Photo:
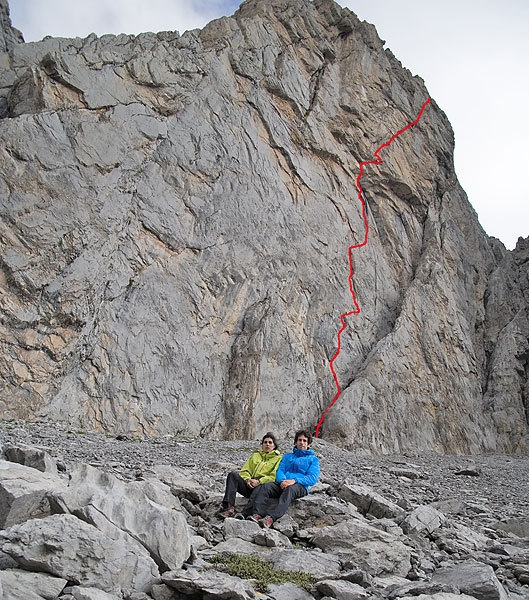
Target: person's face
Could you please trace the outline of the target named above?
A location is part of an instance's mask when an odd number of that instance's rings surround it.
[[[299,435],[296,441],[296,447],[299,449],[303,450],[307,450],[309,446],[307,437],[303,435]]]
[[[262,447],[263,451],[268,453],[269,452],[273,450],[274,450],[274,443],[272,439],[267,437],[266,439],[265,437],[262,443]]]

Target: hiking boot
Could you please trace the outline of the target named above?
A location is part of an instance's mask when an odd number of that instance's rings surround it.
[[[234,516],[234,518],[240,520],[244,520],[245,518],[245,517],[241,512],[237,512]]]
[[[258,524],[261,519],[261,516],[258,514],[254,514],[247,517],[247,521],[248,520],[252,521]]]
[[[272,517],[268,516],[263,517],[259,522],[260,526],[261,526],[264,528],[269,528],[272,526],[273,522],[273,521]]]
[[[236,511],[235,506],[231,505],[229,506],[228,506],[226,510],[220,513],[220,516],[223,518],[230,518],[234,516]]]

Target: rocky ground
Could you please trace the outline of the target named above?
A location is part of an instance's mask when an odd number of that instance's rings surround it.
[[[364,507],[361,511],[369,523],[394,534],[394,522],[389,524],[385,516],[398,520],[391,512],[394,505],[408,515],[418,507],[435,507],[447,519],[437,531],[408,530],[403,542],[414,548],[416,567],[410,579],[427,581],[437,570],[476,559],[483,568],[492,566],[500,584],[475,592],[468,597],[482,600],[529,599],[529,457],[500,455],[474,456],[450,456],[433,454],[416,456],[361,456],[343,450],[323,440],[314,440],[313,447],[321,460],[322,472],[320,483],[311,495],[318,504],[320,513],[336,509],[336,502],[360,507],[357,492],[361,489],[382,500],[382,515]],[[43,448],[56,460],[61,472],[70,473],[79,462],[113,474],[124,482],[142,481],[160,465],[170,465],[200,485],[202,502],[189,502],[190,495],[181,498],[189,524],[199,543],[199,554],[205,555],[229,537],[214,510],[219,502],[227,472],[239,468],[259,441],[227,441],[175,438],[146,440],[69,430],[52,423],[0,422],[0,444],[4,447],[23,444]],[[278,530],[289,536],[294,547],[310,548],[319,527],[311,516],[296,513],[293,520],[303,520],[303,526],[289,532],[278,523]],[[323,584],[312,594],[298,598],[393,598],[409,596],[392,595],[388,589],[368,595],[352,596]],[[319,548],[330,555],[343,557],[343,548],[335,549],[320,537]],[[450,586],[442,592],[459,599],[462,588]],[[291,599],[299,597],[279,590],[269,598]],[[220,598],[220,596],[196,595],[166,596],[173,598]],[[280,440],[282,452],[291,451],[291,440]],[[324,524],[339,527],[340,518],[333,521]],[[244,538],[233,526],[232,534]]]
[[[316,438],[312,446],[320,458],[322,469],[321,481],[346,479],[368,485],[387,498],[396,502],[400,500],[415,505],[456,498],[477,508],[471,517],[485,524],[487,519],[529,518],[529,457],[512,455],[455,456],[434,454],[387,456],[362,456],[345,451]],[[225,472],[240,467],[255,448],[259,446],[259,441],[226,441],[174,438],[144,440],[64,429],[58,424],[10,422],[0,423],[0,441],[32,444],[47,447],[66,467],[78,462],[86,463],[132,479],[141,474],[142,470],[157,464],[168,464],[188,470],[210,493],[223,491]],[[282,453],[290,451],[292,444],[290,440],[280,440]],[[479,505],[487,510],[480,512]]]

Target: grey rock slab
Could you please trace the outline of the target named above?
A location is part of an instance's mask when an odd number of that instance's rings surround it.
[[[492,528],[500,532],[511,534],[513,534],[521,538],[529,538],[529,518],[523,517],[517,518],[507,518],[491,524]]]
[[[122,543],[110,539],[94,527],[72,515],[53,515],[40,519],[29,520],[22,524],[15,525],[0,532],[0,548],[15,559],[25,569],[50,573],[58,577],[89,587],[96,587],[110,593],[118,592],[122,589],[130,589],[138,591],[148,591],[159,576],[157,566],[147,553],[138,554]]]
[[[260,525],[252,521],[229,518],[224,520],[223,526],[222,526],[224,534],[227,538],[239,538],[249,542],[253,542],[255,535],[261,531]]]
[[[298,530],[299,526],[296,520],[287,512],[284,516],[279,519],[274,523],[274,529],[281,532],[281,533],[289,538],[292,538]]]
[[[150,473],[154,474],[158,479],[170,487],[172,493],[180,499],[184,498],[194,503],[198,503],[206,499],[207,495],[206,490],[198,482],[193,479],[191,472],[182,469],[178,469],[170,465],[159,464],[152,466],[150,470],[145,472],[143,476],[148,477]]]
[[[470,596],[466,594],[453,593],[449,592],[439,592],[432,594],[424,594],[409,596],[397,596],[394,600],[475,600],[476,596]]]
[[[154,600],[179,600],[181,597],[180,593],[174,589],[164,584],[155,584],[151,591],[151,595]]]
[[[419,533],[423,531],[430,533],[440,528],[445,521],[445,516],[438,510],[430,506],[421,505],[408,514],[400,524],[405,533]]]
[[[478,600],[508,600],[508,593],[495,575],[494,571],[491,566],[471,560],[469,560],[452,566],[442,567],[436,570],[432,577],[433,582],[449,584],[457,587],[460,592],[474,597]]]
[[[120,539],[125,543],[143,546],[160,566],[166,568],[180,568],[190,553],[190,532],[178,500],[170,491],[169,487],[155,480],[132,482],[124,482],[113,475],[87,465],[80,465],[72,471],[68,488],[61,493],[54,495],[54,512],[68,512],[77,515],[95,526],[112,539]]]
[[[46,450],[26,445],[6,445],[3,450],[5,458],[9,461],[21,464],[38,470],[46,473],[57,474],[57,464],[55,460]]]
[[[354,518],[359,516],[355,506],[351,504],[344,503],[335,498],[330,497],[326,494],[316,494],[311,491],[310,494],[292,503],[288,510],[287,514],[291,516],[296,523],[298,529],[302,529],[320,528],[329,525],[333,525],[348,519]]]
[[[247,555],[254,554],[266,554],[272,551],[270,547],[260,545],[238,538],[229,538],[224,541],[219,543],[213,547],[199,552],[200,556],[208,557],[222,553],[247,554]]]
[[[285,583],[281,584],[270,584],[268,587],[267,596],[272,600],[314,600],[314,596],[307,591],[299,587],[292,583]]]
[[[162,579],[166,585],[171,587],[185,595],[190,595],[201,594],[205,597],[213,599],[247,600],[255,598],[255,593],[252,586],[249,582],[234,576],[224,573],[212,570],[206,571],[199,571],[194,569],[190,569],[186,571],[173,571],[167,572],[162,575]]]
[[[340,486],[337,496],[355,505],[364,515],[369,514],[377,518],[389,518],[401,521],[405,516],[405,511],[395,503],[388,500],[375,491],[364,485],[345,483]]]
[[[291,571],[299,571],[313,575],[317,579],[336,576],[340,570],[340,558],[331,554],[299,549],[277,549],[262,555],[263,559],[271,563],[276,568]]]
[[[55,577],[47,573],[35,573],[18,569],[8,569],[6,570],[0,570],[0,598],[8,600],[51,600],[58,598],[64,588],[69,583],[66,579]]]
[[[66,482],[57,475],[46,473],[31,467],[7,461],[0,460],[0,527],[5,528],[17,523],[21,523],[28,519],[50,515],[50,507],[47,495],[52,492],[59,492],[66,488]]]
[[[263,529],[256,533],[253,538],[253,542],[259,545],[276,548],[279,547],[288,548],[292,548],[292,544],[288,537],[279,532],[272,529]]]
[[[438,546],[442,549],[451,553],[471,554],[478,550],[483,550],[487,548],[491,542],[491,538],[465,525],[455,522],[448,522],[446,526],[433,531],[432,536]]]
[[[97,588],[91,587],[74,586],[69,589],[69,593],[72,595],[75,600],[120,600],[121,596],[114,595]]]
[[[319,592],[329,596],[338,600],[365,600],[371,598],[371,593],[359,585],[348,581],[340,580],[323,580],[318,582],[316,586]]]

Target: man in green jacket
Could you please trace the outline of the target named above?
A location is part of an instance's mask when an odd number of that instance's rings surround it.
[[[235,500],[237,491],[238,492],[249,499],[261,484],[275,481],[277,469],[282,458],[275,437],[272,433],[268,432],[263,436],[261,444],[261,449],[255,451],[248,459],[239,472],[233,471],[228,474],[226,482],[226,487],[221,509],[221,516],[225,518],[234,516],[236,511],[235,506]]]

